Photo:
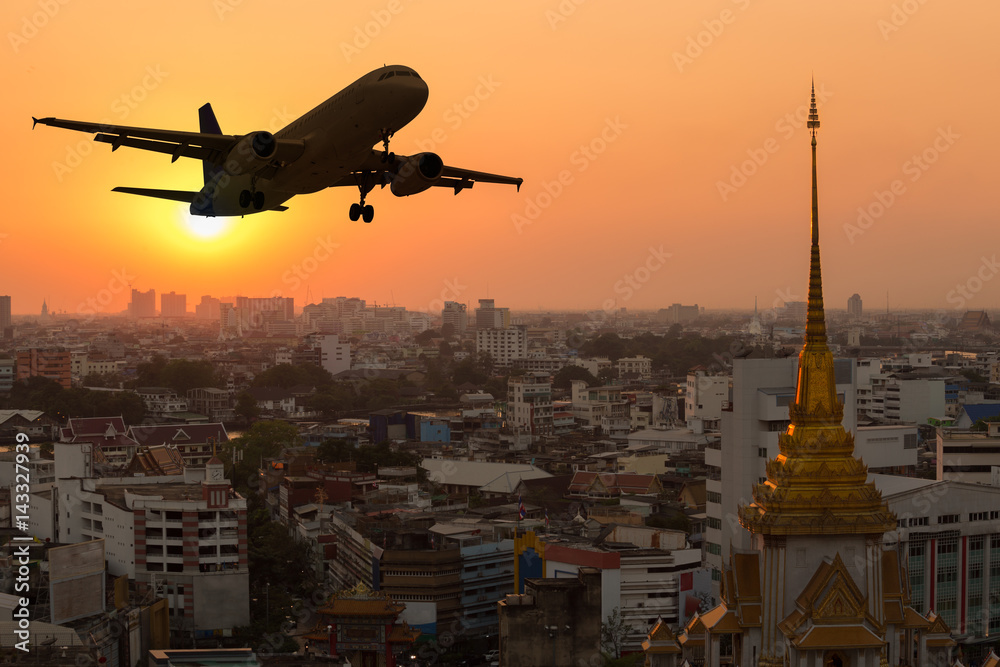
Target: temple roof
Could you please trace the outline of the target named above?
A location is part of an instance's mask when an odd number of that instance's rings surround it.
[[[317,610],[319,614],[329,616],[359,616],[396,617],[405,609],[405,605],[394,601],[386,593],[374,591],[361,582],[352,589],[336,593],[330,597],[326,604]]]
[[[838,625],[836,626],[815,626],[798,638],[791,641],[798,649],[828,649],[857,648],[880,648],[887,643],[870,629],[862,625]]]
[[[833,357],[827,343],[820,257],[816,157],[816,133],[820,125],[813,92],[808,124],[812,137],[812,204],[810,264],[805,342],[800,354],[795,398],[789,405],[790,426],[779,437],[779,455],[767,463],[767,480],[753,487],[753,503],[739,507],[739,522],[754,534],[788,535],[863,534],[881,535],[895,526],[895,518],[874,485],[867,482],[867,466],[854,456],[854,437],[842,427],[843,405],[838,401]]]
[[[658,654],[681,654],[682,652],[677,640],[667,624],[662,618],[658,618],[653,627],[648,634],[647,639],[643,641],[642,645],[643,651],[647,654],[653,653]]]

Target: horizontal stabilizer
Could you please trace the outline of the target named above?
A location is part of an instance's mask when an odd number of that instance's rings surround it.
[[[194,198],[200,193],[196,192],[156,189],[152,189],[129,187],[115,187],[112,191],[151,197],[171,200],[189,203],[193,203]]]

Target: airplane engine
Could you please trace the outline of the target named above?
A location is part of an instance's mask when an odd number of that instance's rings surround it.
[[[226,171],[232,174],[252,174],[266,166],[274,157],[277,150],[277,143],[274,136],[270,132],[264,131],[259,131],[246,134],[229,153],[224,164]]]
[[[392,178],[390,188],[392,193],[398,197],[407,196],[425,191],[434,185],[441,178],[443,171],[443,161],[436,153],[426,152],[411,156],[402,163]]]

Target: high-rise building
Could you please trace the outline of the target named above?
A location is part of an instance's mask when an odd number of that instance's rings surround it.
[[[244,329],[263,329],[268,323],[281,322],[294,322],[294,297],[277,297],[237,297],[236,305],[240,312]]]
[[[155,290],[151,289],[145,292],[141,292],[132,288],[131,295],[131,301],[128,307],[129,318],[135,319],[152,317],[156,317],[156,297]]]
[[[467,306],[462,303],[451,301],[445,301],[442,313],[443,326],[451,325],[455,334],[464,334],[468,326],[468,321]]]
[[[493,328],[481,329],[477,331],[477,353],[485,353],[490,355],[497,366],[508,367],[512,365],[513,360],[527,357],[527,336],[526,329],[523,325],[510,328]]]
[[[195,317],[199,319],[214,320],[220,318],[220,299],[214,298],[208,295],[203,295],[199,304],[195,305]]]
[[[863,313],[862,300],[859,294],[855,293],[848,299],[847,310],[849,316],[856,319],[860,319]]]
[[[12,327],[11,297],[5,295],[0,297],[0,336],[4,336],[4,332],[8,329]]]
[[[479,308],[475,310],[476,320],[476,329],[479,330],[495,328],[496,329],[504,329],[510,327],[510,314],[508,308],[496,308],[494,299],[479,299]]]
[[[186,294],[177,294],[172,291],[161,295],[161,303],[160,316],[166,318],[180,318],[187,316],[186,301]]]
[[[16,378],[21,380],[36,376],[45,377],[56,381],[64,388],[70,388],[72,375],[71,353],[63,348],[25,348],[17,351],[17,361]]]

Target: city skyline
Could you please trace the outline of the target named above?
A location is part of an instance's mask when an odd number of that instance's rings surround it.
[[[809,77],[815,72],[818,105],[827,124],[821,207],[831,304],[844,304],[855,291],[876,305],[887,292],[893,309],[980,310],[996,305],[989,172],[1000,134],[989,117],[996,92],[978,85],[1000,56],[987,31],[994,7],[949,7],[888,2],[810,8],[791,3],[638,3],[625,11],[595,3],[478,7],[375,2],[335,8],[310,3],[275,14],[245,3],[182,3],[152,31],[139,11],[87,12],[61,5],[49,16],[33,1],[6,5],[10,65],[1,76],[15,94],[3,114],[22,165],[4,168],[13,193],[2,242],[10,258],[1,274],[16,314],[36,314],[47,297],[50,312],[79,312],[80,305],[107,294],[106,313],[124,311],[131,287],[189,294],[282,294],[305,304],[337,293],[424,310],[437,301],[471,302],[486,294],[514,310],[600,310],[608,301],[631,310],[656,310],[678,302],[732,310],[803,300],[806,264],[794,251],[808,235],[806,116]],[[412,65],[431,87],[427,108],[392,140],[399,151],[436,150],[450,165],[482,165],[526,179],[520,193],[484,187],[458,197],[442,191],[399,200],[377,189],[371,197],[381,213],[373,224],[351,223],[342,212],[355,195],[343,188],[292,201],[290,211],[237,219],[208,219],[222,230],[188,226],[182,205],[111,194],[116,185],[189,189],[199,178],[199,165],[126,149],[113,153],[86,135],[29,126],[31,115],[195,130],[197,107],[211,100],[225,132],[276,129],[384,62]],[[246,35],[267,24],[271,41],[265,62],[246,55]],[[945,231],[976,244],[941,242]]]

